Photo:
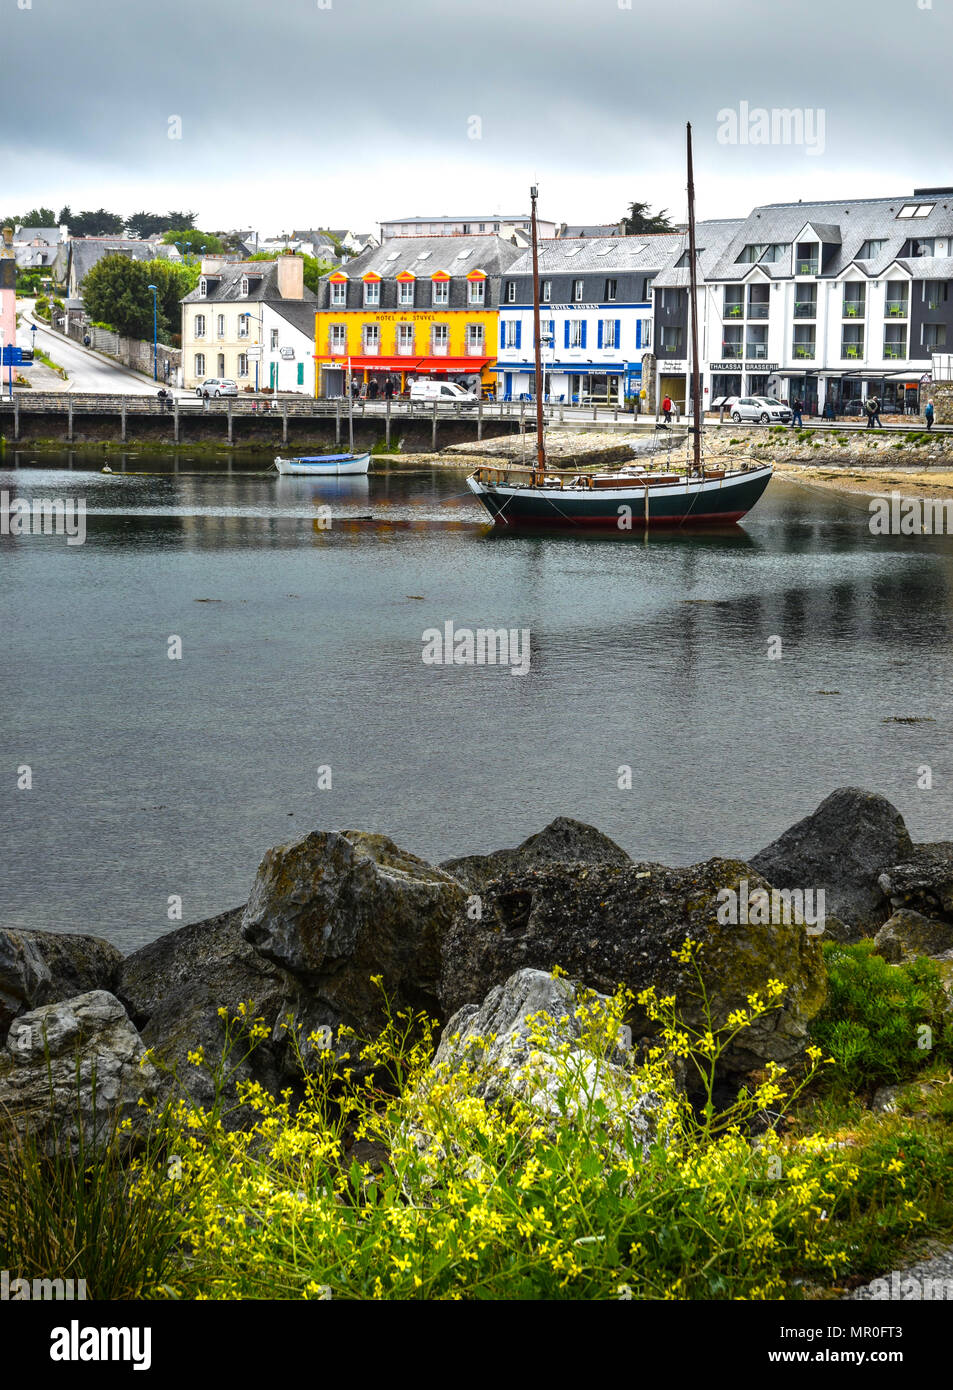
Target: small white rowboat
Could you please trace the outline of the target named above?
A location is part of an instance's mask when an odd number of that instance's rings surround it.
[[[370,454],[366,452],[361,454],[330,454],[286,459],[279,456],[275,458],[275,467],[280,475],[320,476],[357,475],[368,474]]]

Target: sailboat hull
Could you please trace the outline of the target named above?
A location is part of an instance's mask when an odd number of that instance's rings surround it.
[[[646,487],[627,480],[617,488],[536,487],[483,482],[476,473],[466,481],[500,529],[553,529],[576,528],[611,529],[624,532],[650,526],[685,526],[731,524],[741,520],[761,498],[773,474],[771,465],[718,478]]]

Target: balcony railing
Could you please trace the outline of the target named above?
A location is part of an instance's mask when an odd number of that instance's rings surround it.
[[[365,341],[362,346],[363,355],[379,355],[380,351],[380,344],[378,339],[371,341]]]
[[[724,314],[725,318],[739,318],[743,317],[743,305],[739,303],[734,303],[730,304],[726,304]]]
[[[816,354],[816,346],[814,342],[802,342],[796,341],[792,347],[792,354],[795,359],[813,359]]]
[[[863,345],[858,343],[842,343],[841,355],[842,359],[859,360],[863,354]]]
[[[769,318],[769,303],[764,301],[749,302],[747,318],[754,320],[763,320]]]
[[[804,301],[796,301],[794,308],[794,317],[797,319],[815,319],[817,315],[816,299]]]
[[[865,306],[864,301],[845,301],[843,305],[843,318],[849,318],[864,317],[865,313]]]
[[[797,275],[810,275],[815,276],[818,272],[818,261],[814,259],[805,260],[803,259],[796,262]]]
[[[885,342],[883,354],[885,359],[903,359],[906,355],[906,346],[905,342]]]
[[[908,313],[907,300],[895,301],[888,300],[885,306],[887,315],[891,317],[907,317]]]
[[[663,338],[660,349],[662,356],[679,359],[682,350],[680,341],[671,340],[667,340]]]
[[[441,342],[433,342],[431,351],[433,355],[447,355],[449,350],[448,344],[445,340]]]
[[[401,356],[414,356],[414,345],[412,342],[408,343],[399,341],[397,344],[396,355]]]
[[[743,355],[743,348],[741,343],[722,342],[722,355],[724,360],[742,359]]]
[[[746,348],[746,357],[753,359],[767,358],[767,344],[760,342],[753,342],[749,341]]]

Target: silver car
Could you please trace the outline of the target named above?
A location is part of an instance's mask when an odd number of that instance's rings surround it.
[[[738,397],[731,405],[731,418],[736,422],[747,421],[765,424],[778,423],[790,423],[792,416],[790,408],[773,398],[753,397]]]
[[[232,379],[222,378],[206,378],[195,390],[197,396],[206,398],[218,398],[224,396],[238,396],[238,383]]]

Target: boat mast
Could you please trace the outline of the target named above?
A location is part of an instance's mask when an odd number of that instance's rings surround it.
[[[537,463],[533,481],[535,486],[543,486],[545,479],[545,443],[543,421],[540,298],[537,234],[537,215],[536,204],[538,192],[537,186],[533,185],[530,190],[531,211],[533,285],[533,309],[534,343]]]
[[[687,125],[687,173],[690,287],[692,374],[691,387],[693,422],[692,428],[693,444],[693,471],[700,476],[702,471],[701,448],[702,416],[698,349],[697,262],[695,224],[692,143],[692,129],[690,121]]]

